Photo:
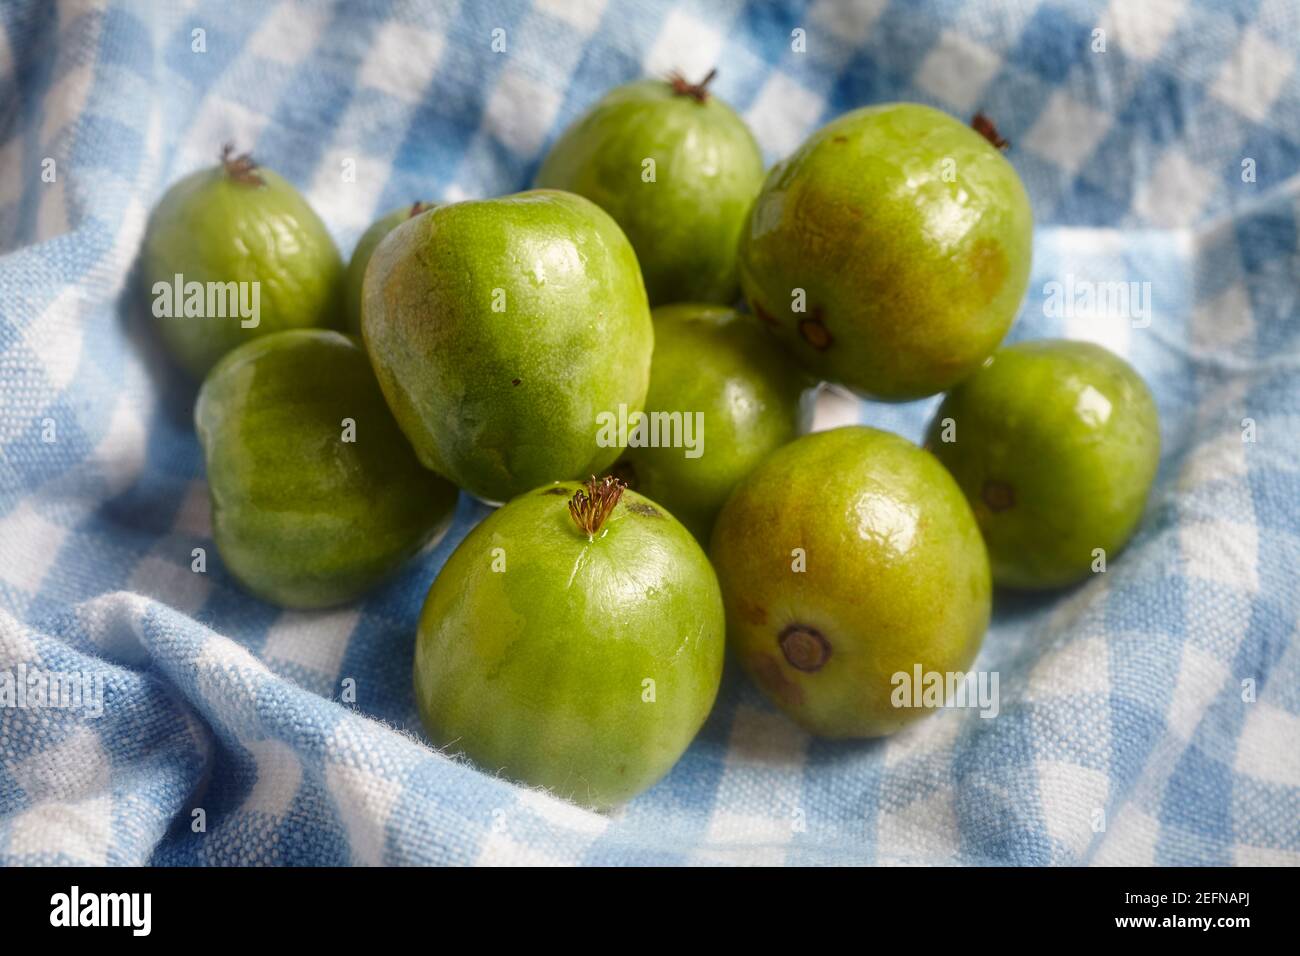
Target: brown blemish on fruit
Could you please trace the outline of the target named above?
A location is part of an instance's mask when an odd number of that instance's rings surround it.
[[[1000,244],[993,239],[983,238],[973,244],[968,260],[972,275],[983,296],[983,304],[987,304],[995,298],[1004,286],[1008,270],[1008,262]]]
[[[743,620],[755,626],[761,626],[767,624],[767,613],[765,608],[760,605],[741,599],[738,604],[738,611]]]
[[[773,327],[779,327],[779,323],[771,313],[760,303],[754,302],[752,305],[756,315],[764,324]]]
[[[221,160],[225,173],[234,181],[244,185],[257,186],[265,185],[265,179],[257,172],[258,166],[253,160],[250,153],[235,156],[233,143],[228,142],[222,146]]]
[[[647,503],[641,502],[628,502],[626,505],[627,509],[635,513],[656,518],[662,517],[662,513],[657,509]]]
[[[981,495],[984,502],[992,512],[997,513],[1007,510],[1015,504],[1015,496],[1013,487],[1008,483],[997,480],[989,480],[984,483]]]
[[[992,119],[982,112],[977,112],[973,118],[971,124],[972,128],[997,149],[1004,152],[1011,144],[1000,135]]]
[[[668,81],[672,87],[675,94],[689,96],[697,102],[702,103],[706,102],[710,95],[706,87],[717,76],[717,69],[713,68],[698,84],[690,84],[679,71],[672,71],[668,76]]]
[[[820,309],[816,309],[811,316],[801,320],[798,325],[798,329],[801,336],[810,346],[819,351],[824,351],[832,345],[833,337],[822,321]]]
[[[796,669],[805,672],[814,673],[821,669],[831,656],[831,644],[819,630],[803,624],[793,623],[784,628],[778,637],[778,643],[787,662]]]
[[[541,491],[540,494],[545,495],[558,495],[567,497],[569,493],[567,489],[559,486],[554,486]]]
[[[517,386],[521,384],[521,379],[517,378],[513,378],[511,383],[513,386]]]
[[[839,144],[845,144],[849,141],[847,137],[843,135],[837,135],[833,137],[832,142]]]
[[[801,688],[787,677],[777,660],[771,655],[763,654],[753,660],[752,665],[757,681],[772,694],[790,706],[799,707],[804,702]]]

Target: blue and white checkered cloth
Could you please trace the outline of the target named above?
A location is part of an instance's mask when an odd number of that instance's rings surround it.
[[[0,706],[0,864],[729,863],[1300,864],[1300,857],[1300,51],[1300,10],[1289,0],[965,0],[354,2],[8,2],[0,13],[0,691],[39,675],[80,675],[90,690],[81,707]],[[619,811],[601,816],[511,784],[435,752],[420,734],[410,682],[415,623],[429,580],[485,508],[465,497],[447,539],[362,603],[327,613],[291,613],[260,603],[235,587],[212,548],[205,481],[185,395],[126,293],[149,210],[170,182],[207,164],[230,139],[301,187],[347,252],[374,215],[417,198],[448,200],[520,190],[556,133],[610,86],[675,67],[697,76],[718,65],[716,92],[743,113],[771,163],[831,116],[863,104],[904,98],[995,118],[1033,199],[1037,225],[1032,287],[1011,338],[1063,335],[1100,341],[1129,357],[1153,387],[1163,419],[1164,459],[1148,513],[1135,542],[1102,573],[1069,593],[999,599],[977,667],[1000,674],[1001,714],[946,710],[887,740],[853,744],[812,740],[773,710],[733,667],[703,733],[666,780]],[[862,420],[917,438],[935,400],[887,407],[827,397],[821,421]],[[192,550],[209,552],[206,574],[191,571]]]

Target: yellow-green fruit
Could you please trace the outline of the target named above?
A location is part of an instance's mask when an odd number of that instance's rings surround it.
[[[728,307],[681,303],[654,309],[655,341],[650,384],[640,431],[633,428],[628,448],[615,470],[637,490],[665,506],[707,546],[714,519],[736,484],[773,451],[806,431],[811,422],[813,382],[787,362],[774,341],[748,317]]]
[[[1001,350],[945,398],[930,427],[927,445],[949,469],[967,496],[988,545],[994,580],[999,585],[1018,588],[1053,588],[1073,583],[1100,569],[1124,547],[1139,522],[1158,466],[1160,445],[1158,414],[1154,399],[1138,373],[1120,357],[1093,343],[1047,339],[1018,343]]]
[[[706,720],[719,687],[725,646],[722,600],[707,557],[686,529],[658,505],[631,491],[621,495],[617,482],[590,480],[585,487],[571,481],[535,489],[506,504],[475,527],[451,556],[431,588],[420,618],[414,669],[416,697],[429,735],[437,744],[469,754],[482,768],[596,808],[614,806],[649,787],[672,767]]]
[[[742,665],[774,703],[812,733],[828,737],[874,737],[889,734],[929,712],[897,692],[915,676],[966,672],[977,655],[990,613],[990,572],[979,530],[961,490],[934,457],[894,434],[854,425],[805,436],[779,450],[739,485],[719,515],[710,549],[725,601],[729,643]]]
[[[400,224],[432,208],[432,204],[421,201],[417,201],[390,211],[373,223],[360,237],[347,266],[345,282],[345,291],[348,331],[357,336],[361,336],[361,304],[364,275],[374,250],[387,235]]]
[[[219,165],[186,176],[167,191],[151,215],[142,253],[141,276],[159,332],[175,360],[195,378],[202,378],[223,355],[253,338],[289,329],[312,327],[342,328],[343,264],[325,225],[293,185],[245,156],[233,157],[228,147]],[[179,282],[183,295],[174,294]]]
[[[755,140],[740,116],[705,88],[713,74],[701,84],[690,84],[677,75],[667,80],[641,80],[613,89],[560,136],[538,171],[535,185],[572,191],[595,201],[618,222],[634,247],[652,306],[675,302],[733,303],[739,296],[736,257],[738,237],[747,211],[763,182],[763,161]]]
[[[550,480],[579,478],[607,470],[622,448],[601,443],[597,416],[641,410],[648,384],[654,334],[636,255],[616,223],[596,205],[577,195],[553,190],[536,190],[503,197],[441,206],[398,225],[374,250],[363,285],[363,329],[366,347],[390,408],[423,463],[477,496],[499,503]]]
[[[791,356],[816,376],[886,401],[918,398],[946,390],[977,368],[1006,335],[1026,290],[1031,257],[1032,213],[1018,174],[986,136],[938,110],[915,104],[895,103],[849,111],[813,134],[796,152],[771,170],[742,233],[739,259],[742,287],[753,310],[784,343]]]
[[[247,589],[262,598],[287,607],[318,608],[352,600],[379,582],[447,528],[457,499],[456,487],[420,466],[385,405],[364,351],[352,337],[326,330],[292,330],[252,340],[222,359],[205,380],[196,403],[195,422],[206,463],[215,540],[224,564]]]

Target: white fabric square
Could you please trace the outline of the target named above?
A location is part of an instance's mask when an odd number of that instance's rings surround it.
[[[1253,120],[1262,122],[1270,118],[1273,105],[1287,80],[1295,68],[1295,57],[1290,51],[1277,45],[1252,25],[1242,31],[1240,41],[1209,88],[1211,95]]]
[[[938,42],[924,59],[914,78],[915,84],[962,114],[970,113],[979,102],[984,90],[1001,68],[1001,58],[991,50],[955,32],[946,30],[941,34]]]
[[[699,81],[712,69],[717,67],[723,44],[723,36],[709,24],[675,8],[666,18],[654,43],[643,61],[644,70],[648,75],[661,76],[673,71],[678,71],[691,81]]]
[[[275,6],[250,41],[249,49],[256,56],[294,67],[305,61],[317,45],[328,23],[329,12],[327,7],[291,1]]]
[[[1134,202],[1134,210],[1158,227],[1185,227],[1196,221],[1205,202],[1219,184],[1215,174],[1195,165],[1179,147],[1170,147],[1156,163],[1149,178],[1138,188]]]
[[[1108,43],[1114,43],[1129,56],[1140,61],[1150,61],[1156,57],[1183,14],[1187,0],[1112,0],[1098,24],[1106,33]]]
[[[1071,176],[1076,174],[1110,130],[1113,118],[1109,113],[1095,109],[1076,100],[1063,90],[1057,90],[1052,95],[1021,143],[1025,148],[1059,167]]]
[[[1252,595],[1259,592],[1257,567],[1258,545],[1258,528],[1252,523],[1222,520],[1208,521],[1189,520],[1179,530],[1179,543],[1186,560],[1188,575],[1230,586]]]
[[[576,29],[583,35],[590,35],[599,23],[607,5],[607,0],[537,0],[535,7]]]
[[[53,523],[34,510],[29,501],[22,501],[8,514],[0,517],[0,580],[28,594],[35,594],[47,572],[54,562],[68,533],[65,529]]]
[[[1270,704],[1263,698],[1255,702],[1242,704],[1246,709],[1246,718],[1238,741],[1234,770],[1261,781],[1290,788],[1300,788],[1300,716]]]
[[[264,647],[265,658],[297,665],[321,674],[331,680],[337,678],[351,636],[362,614],[356,607],[337,610],[318,612],[287,611],[282,613],[268,631]]]
[[[536,81],[512,65],[508,65],[502,71],[485,109],[485,127],[495,138],[520,156],[531,157],[538,153],[553,123],[561,104],[561,95]]]
[[[436,71],[444,49],[445,42],[443,36],[409,25],[390,21],[385,23],[377,30],[359,73],[358,80],[361,85],[382,91],[409,102],[418,102],[426,91]]]
[[[745,117],[759,145],[766,153],[780,160],[795,150],[815,127],[824,108],[824,98],[802,86],[786,74],[778,70],[773,73],[764,85]]]

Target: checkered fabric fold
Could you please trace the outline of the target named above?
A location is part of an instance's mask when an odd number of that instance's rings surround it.
[[[0,861],[7,864],[680,863],[1300,863],[1300,438],[1300,10],[1288,0],[661,2],[549,0],[462,3],[14,2],[0,4],[0,675],[78,674],[102,690],[102,708],[0,706]],[[212,548],[204,474],[185,395],[127,292],[148,212],[167,186],[234,141],[303,189],[346,253],[375,214],[418,198],[452,200],[523,189],[550,141],[610,86],[675,67],[699,76],[717,64],[716,92],[744,114],[772,163],[828,118],[863,104],[904,98],[995,117],[1032,197],[1037,223],[1032,283],[1011,339],[1061,335],[1102,342],[1128,357],[1153,387],[1162,415],[1164,459],[1148,513],[1133,544],[1086,584],[1058,595],[1000,596],[977,668],[1000,673],[1000,715],[946,709],[887,741],[844,743],[812,740],[779,714],[730,666],[713,716],[678,766],[657,786],[614,814],[592,814],[434,752],[418,731],[410,675],[416,617],[430,579],[486,508],[463,496],[448,538],[363,602],[322,614],[285,613],[236,588]],[[826,402],[821,421],[865,421],[917,438],[936,400],[895,406]],[[1073,294],[1122,284],[1129,302]],[[190,570],[195,547],[211,554],[206,574]]]

